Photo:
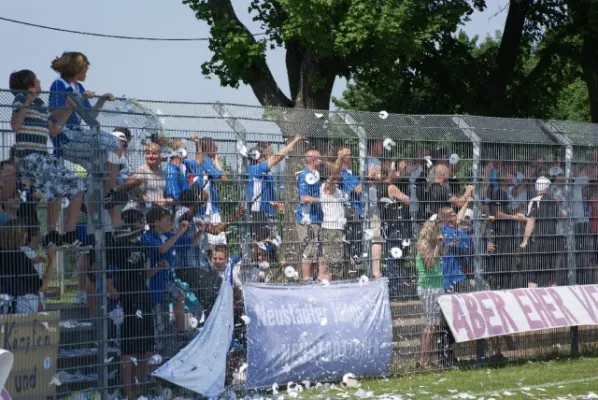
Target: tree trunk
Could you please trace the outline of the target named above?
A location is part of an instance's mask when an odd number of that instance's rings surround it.
[[[590,108],[591,121],[598,124],[598,57],[596,52],[598,48],[598,27],[591,26],[587,25],[583,36],[582,57],[582,68],[584,79],[588,88]]]
[[[482,91],[479,95],[481,107],[481,113],[485,115],[496,116],[508,116],[508,110],[506,103],[507,86],[511,82],[515,68],[520,52],[520,47],[527,13],[533,0],[511,0],[499,49],[496,61],[493,67],[488,78],[488,84],[483,87]]]
[[[296,182],[296,173],[304,168],[303,156],[307,150],[314,148],[322,152],[326,149],[327,138],[326,133],[322,128],[326,119],[330,103],[332,90],[336,76],[330,61],[320,59],[311,52],[302,54],[301,62],[293,72],[289,70],[291,90],[296,96],[293,100],[294,108],[288,110],[277,119],[285,138],[290,139],[296,136],[301,136],[305,138],[290,154],[285,163],[284,190],[285,213],[284,219],[283,246],[281,258],[290,263],[299,267],[301,258],[301,247],[298,241],[295,212],[299,200]],[[292,59],[296,62],[298,53],[287,54],[287,60]],[[316,116],[314,110],[321,110],[323,115],[320,119]]]

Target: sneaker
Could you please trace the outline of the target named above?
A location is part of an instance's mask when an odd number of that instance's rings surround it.
[[[143,233],[145,229],[136,227],[133,225],[126,224],[121,226],[114,228],[112,235],[115,240],[122,239],[126,239],[135,237],[139,236]]]
[[[87,296],[86,292],[82,291],[79,291],[73,300],[73,304],[78,304],[83,305],[87,304]]]
[[[61,248],[74,248],[83,250],[92,248],[92,246],[83,246],[83,242],[80,241],[76,232],[72,231],[73,232],[68,232],[62,235],[62,243]]]
[[[51,231],[44,237],[43,244],[43,248],[47,248],[51,246],[61,247],[63,244],[62,236],[56,231]]]
[[[104,196],[105,205],[104,203],[104,209],[108,210],[120,205],[127,203],[130,199],[128,192],[112,190]]]

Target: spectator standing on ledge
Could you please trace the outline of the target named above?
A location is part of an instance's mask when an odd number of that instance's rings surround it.
[[[361,200],[361,196],[362,186],[359,178],[353,175],[351,168],[352,160],[352,153],[350,148],[346,147],[341,147],[337,153],[337,159],[332,167],[334,171],[339,170],[340,180],[340,189],[342,194],[347,197],[350,208],[345,209],[345,218],[346,222],[345,237],[345,249],[346,257],[352,261],[362,257],[362,251],[363,231],[362,227],[363,211]],[[329,247],[323,239],[323,246]]]
[[[59,246],[65,244],[78,246],[79,242],[76,234],[77,216],[82,203],[85,186],[83,181],[73,172],[66,169],[57,158],[48,153],[48,139],[56,137],[61,129],[72,115],[73,102],[69,99],[65,102],[66,107],[59,118],[51,120],[50,113],[39,95],[41,91],[41,85],[35,74],[29,70],[21,70],[10,75],[10,89],[14,92],[13,111],[11,121],[11,126],[15,134],[14,156],[17,163],[21,179],[25,180],[42,193],[48,204],[47,217],[48,233],[44,241],[45,246],[52,244]],[[65,234],[61,236],[56,230],[60,213],[61,203],[63,197],[69,198],[70,202],[66,212]]]
[[[341,245],[345,240],[345,227],[347,223],[347,218],[345,218],[345,198],[342,192],[337,185],[342,182],[341,173],[341,158],[339,158],[333,168],[331,174],[323,185],[321,185],[320,194],[322,213],[322,224],[320,233],[321,245],[321,257],[320,257],[318,278],[329,280],[337,280],[348,279],[348,271],[344,271],[343,254],[343,246]]]
[[[442,250],[442,243],[444,239],[441,232],[439,223],[436,221],[426,221],[419,232],[416,262],[418,274],[418,285],[417,292],[423,304],[424,310],[424,317],[426,325],[422,333],[421,342],[421,350],[420,363],[423,368],[439,367],[431,361],[431,354],[434,350],[436,341],[435,337],[438,333],[441,321],[441,313],[438,301],[439,296],[444,293],[443,286],[444,280],[441,266]]]
[[[173,232],[173,222],[171,212],[163,208],[153,206],[147,214],[147,223],[150,228],[141,237],[141,243],[148,259],[150,268],[147,272],[148,284],[153,306],[153,313],[155,321],[155,329],[158,337],[156,346],[159,352],[164,350],[163,356],[173,356],[176,350],[168,337],[177,332],[171,332],[168,317],[169,304],[174,301],[174,309],[176,328],[180,334],[184,331],[184,305],[185,291],[175,282],[175,255],[174,246],[190,245],[189,240],[185,233],[190,225],[188,221],[182,221],[175,232]]]
[[[159,144],[151,143],[145,146],[145,164],[136,169],[132,176],[122,185],[118,187],[117,192],[129,191],[135,189],[133,196],[141,203],[127,205],[124,209],[138,209],[144,213],[154,206],[163,207],[168,207],[174,205],[174,200],[165,196],[166,186],[165,174],[161,167],[161,150]],[[117,204],[111,203],[107,207],[114,206]],[[112,198],[122,198],[122,196],[118,195]]]
[[[368,177],[370,184],[368,193],[370,206],[369,213],[366,217],[370,219],[370,228],[372,232],[372,243],[371,266],[372,270],[371,272],[374,277],[382,277],[381,270],[382,249],[385,241],[382,235],[382,225],[377,205],[378,197],[378,183],[383,181],[382,172],[382,163],[380,159],[384,154],[383,140],[375,140],[370,143],[369,150],[369,154],[367,158],[367,167]]]
[[[93,107],[88,100],[96,95],[86,90],[81,83],[85,81],[90,64],[88,58],[81,52],[64,52],[61,56],[54,59],[51,64],[52,69],[61,76],[51,84],[49,103],[53,121],[61,121],[68,113],[68,118],[61,132],[52,139],[57,156],[84,167],[88,171],[93,171],[92,160],[98,156],[98,149],[103,158],[105,154],[106,169],[108,172],[105,187],[106,193],[110,192],[116,185],[116,180],[122,158],[126,148],[126,141],[110,133],[99,131],[99,149],[95,146],[98,139],[93,131],[81,126],[81,118],[69,108],[64,108],[69,104],[67,100],[68,96],[75,96],[79,98],[85,108],[89,110],[92,116],[96,119],[106,101],[114,101],[115,97],[112,93],[107,93],[100,97]]]
[[[542,175],[535,183],[536,197],[532,198],[528,206],[527,220],[523,240],[520,245],[521,249],[525,250],[523,269],[527,274],[528,287],[533,288],[540,286],[566,285],[567,271],[557,271],[554,261],[560,250],[557,236],[557,220],[559,216],[559,210],[556,201],[551,197],[550,190],[551,181]]]
[[[248,181],[248,198],[251,199],[250,210],[252,218],[252,222],[256,229],[252,229],[252,235],[260,231],[260,227],[264,225],[268,226],[270,230],[269,236],[273,238],[275,231],[275,216],[280,203],[276,203],[274,184],[274,180],[271,173],[272,168],[281,162],[293,149],[302,138],[297,136],[288,145],[284,147],[276,154],[272,155],[272,146],[267,143],[261,143],[250,151],[251,154],[259,154],[258,159],[254,161],[250,158],[247,169]]]
[[[194,160],[186,160],[185,163],[187,174],[191,174],[194,176],[195,184],[199,186],[204,192],[208,193],[208,199],[205,205],[200,208],[200,214],[207,218],[209,223],[216,225],[222,224],[222,218],[220,212],[218,192],[216,186],[216,180],[227,181],[228,177],[220,163],[220,156],[217,152],[216,142],[210,137],[199,138],[197,135],[192,138],[196,145],[196,155]],[[216,235],[209,234],[208,238],[211,245],[222,244],[226,244],[227,240],[224,231]]]
[[[154,344],[154,328],[151,316],[152,310],[151,298],[146,286],[146,258],[139,239],[145,228],[145,221],[142,213],[137,210],[127,210],[122,213],[122,219],[126,227],[130,228],[127,236],[123,235],[119,238],[114,240],[112,246],[107,252],[107,261],[114,271],[114,278],[118,292],[119,300],[124,313],[124,319],[121,334],[121,347],[122,353],[121,360],[122,375],[124,390],[128,398],[135,398],[134,393],[138,385],[134,385],[135,381],[142,383],[145,381],[148,370],[147,361],[151,356]],[[130,360],[135,356],[139,361],[137,365]],[[140,311],[142,319],[138,316]]]
[[[490,189],[489,215],[495,218],[489,227],[496,250],[494,256],[490,258],[486,279],[487,279],[492,290],[509,290],[520,285],[512,285],[516,280],[512,281],[515,268],[518,240],[517,236],[518,230],[518,225],[527,221],[526,217],[522,214],[513,214],[509,213],[509,204],[512,198],[509,193],[509,185],[514,181],[511,177],[503,171],[496,175],[496,182],[497,186]]]
[[[296,213],[298,239],[302,256],[302,276],[303,280],[308,280],[313,279],[312,264],[317,261],[319,251],[320,235],[320,229],[322,221],[322,207],[320,201],[321,184],[318,169],[321,163],[320,155],[319,151],[313,149],[305,152],[305,168],[297,175],[297,186],[299,198],[299,202],[297,206]]]

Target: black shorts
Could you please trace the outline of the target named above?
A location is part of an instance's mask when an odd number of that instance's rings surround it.
[[[562,258],[560,264],[556,261],[567,255],[564,251],[564,240],[559,237],[554,238],[537,238],[530,241],[523,256],[522,268],[527,282],[535,283],[539,286],[547,286],[552,284],[563,285],[567,285],[567,264]]]
[[[129,296],[131,297],[135,296],[136,300],[128,300],[124,295],[121,299],[121,303],[125,316],[122,327],[121,334],[121,349],[123,355],[127,355],[142,356],[147,353],[154,351],[154,328],[153,319],[151,315],[152,309],[150,298],[148,293],[136,293]],[[136,317],[137,310],[141,310],[143,318]],[[143,301],[139,302],[140,297],[146,298]]]
[[[488,258],[488,262],[484,277],[488,282],[492,290],[506,290],[524,286],[520,279],[513,279],[513,274],[516,270],[517,257],[521,252],[519,239],[515,237],[499,237],[494,240],[496,249],[495,253]]]

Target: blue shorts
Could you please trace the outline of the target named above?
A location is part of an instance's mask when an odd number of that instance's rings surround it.
[[[89,235],[87,231],[87,223],[78,223],[76,227],[76,229],[77,239],[81,242],[83,246],[92,246],[93,244],[93,235]]]

